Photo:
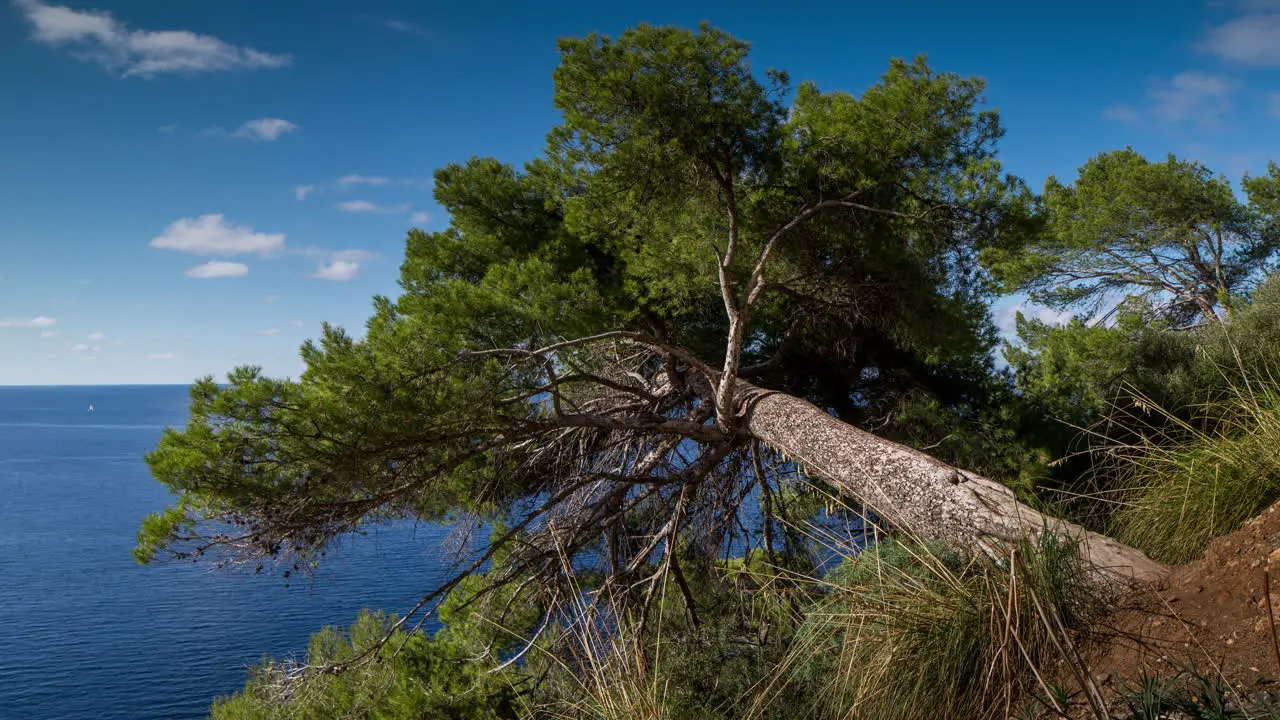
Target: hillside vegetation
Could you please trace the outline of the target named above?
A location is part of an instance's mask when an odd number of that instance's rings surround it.
[[[751,67],[748,45],[720,31],[639,26],[616,37],[562,39],[553,99],[564,120],[549,131],[545,153],[518,168],[487,157],[462,160],[436,172],[435,198],[450,214],[446,230],[408,233],[398,298],[378,298],[362,338],[332,326],[301,350],[308,369],[299,380],[271,379],[252,366],[196,383],[188,426],[168,431],[147,463],[178,500],[142,525],[136,557],[258,564],[296,574],[322,562],[329,543],[381,521],[480,522],[492,538],[414,608],[391,608],[318,633],[301,662],[263,661],[241,692],[214,704],[214,718],[749,718],[1264,717],[1280,658],[1271,606],[1269,507],[1280,498],[1280,277],[1272,276],[1280,235],[1280,166],[1236,183],[1191,160],[1112,149],[1085,159],[1074,180],[1049,179],[1038,193],[1000,165],[1001,117],[985,105],[983,80],[934,70],[924,59],[891,61],[881,81],[854,96]],[[1062,325],[1017,316],[1016,337],[1000,337],[991,305],[1011,293],[1073,315]],[[428,635],[420,623],[434,611],[443,627]]]

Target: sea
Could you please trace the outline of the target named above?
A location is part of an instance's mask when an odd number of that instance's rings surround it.
[[[276,573],[219,570],[201,563],[137,564],[130,555],[142,517],[167,506],[174,498],[150,476],[142,456],[156,445],[165,426],[183,426],[189,413],[187,386],[0,387],[0,717],[19,719],[159,720],[206,717],[212,700],[242,688],[249,668],[265,656],[302,658],[310,635],[323,626],[348,626],[363,608],[404,612],[449,571],[459,536],[453,527],[395,524],[343,542],[311,578],[295,578],[288,584]]]

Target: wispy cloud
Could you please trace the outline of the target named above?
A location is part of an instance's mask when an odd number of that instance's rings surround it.
[[[275,295],[269,295],[260,298],[260,302],[268,303],[275,302],[279,297]]]
[[[1140,115],[1136,108],[1130,105],[1124,104],[1106,108],[1103,113],[1106,118],[1114,121],[1132,124],[1137,123],[1140,119]]]
[[[215,278],[238,277],[246,276],[250,270],[246,264],[240,263],[214,260],[191,268],[184,273],[187,277],[206,279]]]
[[[1211,28],[1204,43],[1204,48],[1221,59],[1250,66],[1280,66],[1280,3],[1273,3],[1268,6],[1256,5],[1254,10],[1259,10]]]
[[[295,195],[298,200],[303,200],[312,195],[320,193],[342,192],[361,187],[385,187],[396,183],[391,177],[372,175],[365,175],[356,173],[342,176],[331,182],[314,184],[300,184],[295,187]]]
[[[394,19],[386,19],[382,24],[387,28],[395,31],[418,36],[423,38],[427,35],[426,31],[420,26],[413,23]]]
[[[1103,113],[1108,119],[1132,124],[1148,120],[1168,125],[1191,123],[1204,127],[1220,124],[1232,107],[1232,97],[1241,86],[1233,79],[1200,71],[1186,71],[1159,82],[1149,89],[1145,103],[1141,106],[1121,104],[1107,108]]]
[[[1155,114],[1163,119],[1174,122],[1193,120],[1204,123],[1219,120],[1230,108],[1229,96],[1238,88],[1238,83],[1230,79],[1198,71],[1187,71],[1174,76],[1167,84],[1153,90],[1151,94]]]
[[[182,218],[170,224],[161,235],[152,239],[149,244],[153,248],[170,249],[200,255],[270,254],[284,250],[286,236],[281,233],[272,234],[255,232],[250,226],[234,226],[226,222],[223,214],[207,214],[194,218]]]
[[[151,353],[147,355],[147,359],[154,361],[172,360],[177,358],[178,356],[175,352],[169,351],[170,352]]]
[[[125,77],[133,76],[148,77],[168,73],[189,74],[218,71],[281,68],[293,62],[290,55],[268,53],[250,48],[234,46],[218,38],[185,30],[132,30],[105,11],[83,11],[59,5],[46,4],[37,0],[15,0],[15,4],[32,27],[32,39],[43,44],[68,47],[76,57],[97,63]]]
[[[50,327],[56,324],[57,320],[54,318],[43,316],[39,316],[34,318],[26,320],[13,320],[15,319],[0,320],[0,328],[41,328]]]
[[[337,184],[342,187],[347,187],[357,185],[366,185],[383,186],[388,184],[392,181],[386,177],[353,174],[342,177],[337,180]]]
[[[299,126],[287,120],[276,118],[258,118],[243,123],[237,130],[232,133],[232,137],[268,142],[275,141],[284,134],[296,131]]]
[[[78,343],[67,346],[68,351],[76,353],[96,353],[101,349],[100,346],[94,345],[93,346],[82,343]]]
[[[87,339],[95,341],[100,341],[106,338],[105,333],[101,332],[94,332],[87,335]]]
[[[291,324],[296,327],[301,327],[305,324],[302,320],[296,319],[292,321],[291,320]]]
[[[410,221],[416,224],[424,224],[428,222],[430,218],[429,213],[420,211],[418,212],[413,212],[410,216]]]
[[[282,330],[278,328],[269,328],[271,329],[266,329],[255,331],[255,334],[263,336],[273,336],[281,334]]]
[[[60,335],[60,331],[50,330],[45,330],[40,333],[39,337],[42,339],[46,339],[56,337]]]
[[[411,207],[410,203],[405,203],[393,205],[382,205],[367,201],[361,200],[338,202],[337,207],[345,212],[358,213],[393,214],[403,213],[409,211]]]

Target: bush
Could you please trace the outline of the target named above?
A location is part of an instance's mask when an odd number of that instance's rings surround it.
[[[476,659],[472,645],[446,628],[433,639],[420,632],[397,632],[365,662],[356,663],[340,673],[327,673],[316,669],[352,660],[373,647],[390,629],[395,619],[382,613],[363,613],[347,631],[326,627],[312,637],[306,657],[308,667],[266,660],[254,670],[243,692],[214,702],[212,720],[237,720],[375,718],[386,720],[433,718],[464,720],[504,720],[517,718],[516,675],[488,673],[495,663]]]
[[[1068,657],[1077,632],[1087,627],[1101,607],[1086,591],[1076,548],[1047,534],[1040,540],[1022,542],[1012,555],[1012,570],[985,558],[968,558],[913,540],[888,540],[843,564],[828,576],[832,591],[831,600],[813,611],[796,644],[792,666],[812,684],[825,677],[826,716],[846,718],[849,708],[856,708],[859,717],[892,719],[930,717],[967,718],[1005,717],[1034,690],[1043,689],[1044,667]]]
[[[1141,408],[1159,419],[1159,427],[1135,444],[1114,447],[1113,471],[1125,492],[1112,524],[1112,533],[1120,540],[1143,550],[1156,559],[1168,562],[1187,562],[1199,556],[1212,538],[1232,532],[1280,497],[1280,384],[1270,378],[1244,379],[1227,401],[1206,405],[1197,424],[1178,419],[1157,406]]]

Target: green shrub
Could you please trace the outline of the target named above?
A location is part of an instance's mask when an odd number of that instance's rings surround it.
[[[1144,410],[1165,421],[1162,428],[1142,438],[1140,442],[1114,447],[1112,467],[1124,492],[1122,503],[1112,522],[1112,533],[1122,541],[1142,549],[1156,559],[1168,562],[1186,562],[1199,556],[1212,538],[1234,531],[1280,497],[1280,385],[1268,377],[1243,378],[1228,400],[1203,407],[1201,424],[1178,420],[1161,408],[1147,405]]]
[[[1043,688],[1042,669],[1066,656],[1076,634],[1095,618],[1100,607],[1086,590],[1075,547],[1046,534],[1042,540],[1022,542],[1012,555],[1012,569],[985,558],[968,558],[916,541],[888,540],[846,562],[830,574],[831,600],[809,613],[809,620],[796,644],[790,668],[809,684],[824,684],[825,717],[849,717],[850,707],[861,717],[890,720],[926,717],[981,718],[1005,717],[1034,690]]]
[[[213,720],[239,720],[373,718],[384,720],[410,720],[424,717],[463,720],[504,720],[518,717],[515,677],[509,674],[488,674],[495,663],[476,659],[473,645],[445,629],[433,639],[420,632],[397,632],[365,662],[357,662],[340,673],[328,673],[314,669],[352,660],[373,646],[390,630],[394,619],[382,613],[363,613],[347,631],[326,627],[312,637],[305,661],[311,668],[268,660],[255,669],[243,692],[214,702],[212,713]]]

